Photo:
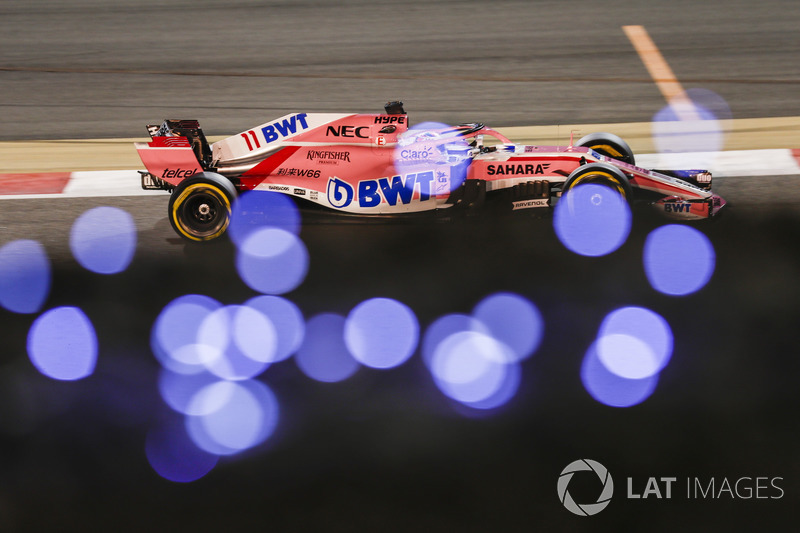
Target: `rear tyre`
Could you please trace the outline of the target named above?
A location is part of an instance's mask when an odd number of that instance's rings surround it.
[[[209,241],[218,238],[224,234],[230,222],[232,205],[236,197],[236,190],[233,184],[225,177],[214,173],[199,173],[181,182],[175,189],[170,198],[168,209],[168,216],[173,229],[182,237],[188,240],[199,242]]]
[[[605,163],[598,162],[581,166],[572,172],[566,181],[562,189],[562,196],[572,189],[580,185],[587,184],[598,184],[609,188],[616,192],[626,201],[630,202],[632,195],[632,189],[629,181],[625,174],[615,166]]]
[[[575,145],[576,146],[589,148],[601,154],[630,164],[635,166],[635,158],[633,152],[627,143],[621,138],[614,134],[601,132],[590,134],[581,138]]]

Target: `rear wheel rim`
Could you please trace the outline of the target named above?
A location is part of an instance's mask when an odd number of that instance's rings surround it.
[[[230,203],[224,193],[213,187],[203,184],[199,184],[185,192],[183,197],[179,199],[173,213],[174,219],[183,234],[194,240],[207,240],[221,235],[227,227],[230,214]]]

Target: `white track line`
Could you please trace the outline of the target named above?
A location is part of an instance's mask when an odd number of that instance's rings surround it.
[[[665,99],[672,108],[681,121],[696,121],[701,119],[695,107],[670,67],[643,26],[623,26],[622,28],[634,47],[652,78]]]
[[[710,170],[715,178],[751,176],[771,176],[800,175],[800,162],[790,149],[766,149],[757,150],[651,154],[636,154],[636,161],[638,166],[655,169],[703,169]],[[140,174],[135,170],[114,170],[112,171],[95,171],[73,172],[62,193],[49,194],[32,194],[0,195],[0,200],[99,197],[153,196],[168,197],[165,191],[148,191],[140,188]],[[32,173],[29,178],[35,181],[37,174]]]

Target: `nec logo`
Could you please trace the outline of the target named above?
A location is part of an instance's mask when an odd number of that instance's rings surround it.
[[[301,132],[309,127],[306,120],[307,114],[302,113],[275,122],[264,126],[261,130],[267,143],[270,143],[284,137],[297,133],[298,127]]]
[[[369,138],[369,127],[365,126],[358,127],[352,126],[328,126],[326,132],[327,136],[355,138]],[[366,129],[366,135],[364,132]]]

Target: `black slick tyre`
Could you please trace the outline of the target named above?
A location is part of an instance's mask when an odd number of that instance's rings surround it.
[[[627,143],[623,139],[616,135],[609,133],[601,132],[587,135],[581,138],[575,145],[576,146],[589,148],[601,154],[635,166],[635,158],[633,152]]]
[[[584,165],[574,170],[567,179],[562,189],[562,196],[577,186],[585,184],[597,184],[610,188],[619,194],[625,201],[630,202],[632,197],[632,189],[629,181],[626,175],[615,166],[605,163],[598,162]]]
[[[188,240],[198,242],[210,241],[218,238],[224,234],[230,222],[232,205],[236,197],[236,190],[233,184],[226,178],[218,174],[206,172],[196,174],[182,181],[175,189],[170,198],[168,208],[168,217],[173,228],[180,236]]]

